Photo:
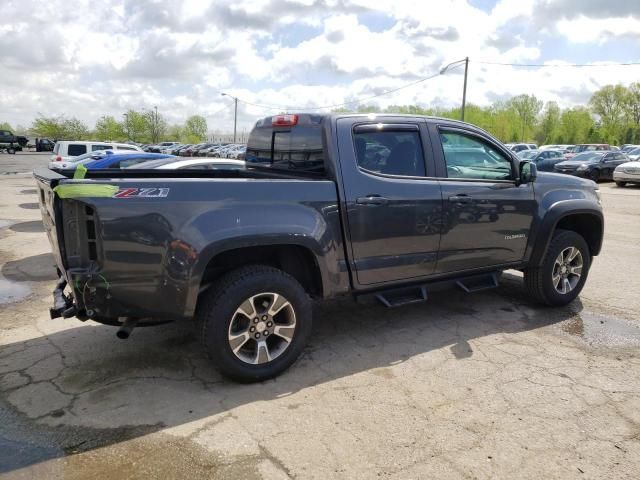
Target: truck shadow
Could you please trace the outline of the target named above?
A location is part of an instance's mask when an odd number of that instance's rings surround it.
[[[135,330],[127,342],[115,339],[115,328],[98,325],[91,322],[44,336],[3,346],[0,355],[0,373],[10,372],[1,377],[0,414],[5,414],[0,430],[0,474],[49,459],[102,447],[171,427],[187,428],[190,424],[253,402],[278,400],[277,408],[295,408],[287,403],[287,397],[318,386],[342,390],[350,388],[345,378],[360,374],[367,383],[400,381],[389,367],[429,355],[456,359],[461,362],[459,368],[474,368],[463,363],[478,354],[475,341],[502,335],[512,335],[550,325],[573,317],[583,308],[578,300],[567,308],[553,309],[539,308],[525,299],[520,279],[506,274],[499,289],[469,296],[457,291],[440,293],[427,303],[392,309],[373,304],[359,305],[348,299],[319,303],[314,308],[314,328],[310,343],[297,363],[277,379],[245,386],[225,380],[213,369],[187,324],[183,323]],[[430,374],[420,368],[410,371],[414,381]],[[56,320],[73,325],[78,320]],[[7,388],[7,377],[16,384]],[[48,397],[47,401],[35,401],[40,396]],[[33,432],[26,437],[20,431]]]

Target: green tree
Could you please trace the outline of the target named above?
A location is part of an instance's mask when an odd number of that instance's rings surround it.
[[[0,124],[0,130],[8,130],[15,133],[14,130],[8,122],[3,122],[1,123]]]
[[[134,110],[130,110],[124,114],[125,121],[124,122],[124,128],[127,139],[138,142],[149,141],[147,117],[142,113]]]
[[[63,138],[71,140],[82,140],[88,138],[89,134],[89,129],[85,123],[74,117],[64,120],[62,125],[63,131]]]
[[[561,110],[556,102],[551,101],[546,104],[541,116],[540,125],[535,137],[539,144],[546,144],[553,143],[558,134],[558,130],[560,125]]]
[[[113,141],[115,140],[120,141],[126,139],[126,135],[124,125],[116,120],[113,116],[104,115],[96,121],[94,133],[96,139],[106,141],[106,140]]]
[[[531,136],[535,125],[536,118],[542,107],[543,103],[542,101],[538,99],[533,95],[522,94],[512,98],[508,103],[508,106],[516,112],[521,126],[521,133],[520,140],[523,142],[527,141]]]
[[[40,116],[34,120],[31,127],[32,132],[37,136],[53,139],[65,139],[64,122],[64,117],[48,117]]]
[[[197,143],[202,141],[206,139],[207,131],[207,123],[205,118],[199,115],[193,115],[186,120],[185,125],[183,131],[183,136],[187,142],[192,143]]]
[[[154,109],[145,113],[145,117],[147,125],[147,129],[149,134],[150,140],[152,143],[157,144],[164,135],[167,129],[167,123],[161,114]]]
[[[560,119],[559,132],[557,138],[558,143],[573,144],[587,143],[591,141],[595,141],[596,132],[595,123],[588,109],[584,107],[575,107],[562,112]]]
[[[628,91],[623,85],[607,85],[593,94],[589,102],[589,104],[593,112],[600,117],[606,140],[612,143],[617,143],[622,139],[625,126],[626,108],[628,95]]]

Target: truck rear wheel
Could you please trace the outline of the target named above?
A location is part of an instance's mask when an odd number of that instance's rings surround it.
[[[225,275],[202,296],[196,314],[196,323],[200,331],[201,342],[218,369],[222,374],[235,380],[250,382],[265,380],[281,373],[294,363],[304,348],[311,331],[312,317],[311,302],[302,286],[292,277],[283,271],[267,266],[256,265],[240,268]]]
[[[560,306],[568,304],[578,296],[584,285],[588,274],[591,259],[588,247],[583,237],[576,232],[565,230],[557,230],[554,234],[541,265],[537,267],[530,267],[524,271],[524,278],[525,286],[530,296],[540,302],[552,306]]]

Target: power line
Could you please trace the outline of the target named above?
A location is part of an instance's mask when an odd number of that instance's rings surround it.
[[[613,63],[591,64],[530,64],[508,63],[500,62],[480,61],[474,60],[473,63],[502,66],[525,67],[551,68],[576,67],[605,67],[628,66],[633,66],[640,65],[640,62]]]
[[[351,101],[336,104],[311,107],[306,107],[282,105],[278,105],[260,104],[251,102],[238,98],[238,101],[250,105],[262,108],[280,110],[319,110],[342,107],[350,105],[359,104],[369,100],[387,95],[413,86],[437,77],[442,74],[439,72],[390,90],[384,91],[378,94]],[[461,66],[461,65],[452,66],[449,70],[452,70]]]

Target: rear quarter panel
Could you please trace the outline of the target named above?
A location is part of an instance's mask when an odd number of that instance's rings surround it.
[[[110,285],[112,296],[125,306],[138,307],[151,316],[190,317],[194,313],[203,272],[214,256],[229,249],[258,245],[287,244],[305,246],[313,252],[322,274],[325,291],[346,290],[348,286],[335,183],[330,181],[231,179],[204,179],[145,179],[91,180],[92,183],[106,183],[119,186],[121,190],[150,188],[165,189],[166,197],[121,196],[116,198],[86,198],[81,201],[92,206],[98,219],[99,257],[100,268]]]

